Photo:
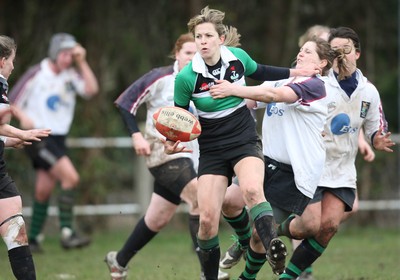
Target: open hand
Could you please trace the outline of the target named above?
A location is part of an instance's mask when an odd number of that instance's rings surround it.
[[[27,141],[41,141],[41,139],[39,138],[48,137],[51,132],[51,129],[32,129],[30,130],[23,130],[21,137],[18,137],[22,140]]]
[[[192,153],[194,151],[183,146],[180,146],[181,141],[178,140],[177,142],[165,139],[161,139],[164,145],[164,152],[167,154],[173,154],[181,152],[188,152]]]
[[[391,132],[385,133],[387,134],[382,134],[382,130],[381,127],[375,135],[373,141],[373,145],[375,149],[384,151],[389,152],[393,152],[393,150],[389,148],[395,145],[395,143],[390,139],[391,133]]]

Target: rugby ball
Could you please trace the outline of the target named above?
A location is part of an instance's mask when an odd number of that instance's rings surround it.
[[[186,142],[196,139],[201,133],[201,126],[197,118],[191,113],[183,108],[170,106],[166,106],[158,109],[153,115],[153,123],[158,132],[159,132],[168,139],[173,141],[177,141]]]

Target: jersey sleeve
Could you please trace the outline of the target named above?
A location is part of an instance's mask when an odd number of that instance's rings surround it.
[[[18,107],[22,107],[23,101],[27,98],[26,93],[30,92],[26,90],[30,85],[36,76],[36,74],[40,71],[41,67],[40,64],[37,64],[28,69],[18,80],[16,84],[14,84],[14,85],[9,92],[8,96],[11,104],[12,104]]]
[[[243,64],[245,68],[245,76],[260,81],[271,81],[283,79],[290,77],[290,70],[289,68],[273,66],[265,65],[256,63],[248,54],[247,52],[240,48],[229,48],[232,52]]]
[[[236,48],[230,47],[229,49],[242,63],[244,65],[245,71],[244,75],[247,76],[249,76],[254,73],[257,69],[257,63],[249,56],[247,52],[240,48]]]
[[[153,92],[156,92],[160,82],[162,78],[173,73],[173,67],[160,67],[152,70],[141,77],[133,83],[115,100],[114,104],[118,107],[123,109],[129,112],[134,115],[136,115],[137,110],[140,106],[146,102]]]
[[[363,125],[365,135],[367,139],[372,144],[372,139],[376,132],[381,128],[384,134],[388,131],[388,125],[383,109],[380,98],[379,93],[375,87],[369,83],[368,88],[369,95],[372,96],[370,102],[362,101],[360,115],[365,118]]]
[[[86,90],[85,89],[86,83],[82,76],[75,68],[71,68],[68,73],[70,76],[70,84],[67,84],[67,86],[73,87],[74,91],[80,96],[84,98],[89,98],[89,95],[86,94]]]
[[[174,102],[176,106],[188,109],[192,96],[196,75],[192,70],[191,65],[191,63],[190,63],[180,71],[176,77],[174,87]]]
[[[292,83],[287,84],[286,86],[290,87],[296,94],[300,99],[292,105],[298,106],[298,109],[305,111],[312,111],[315,106],[311,106],[314,102],[320,100],[326,96],[326,90],[323,81],[315,77],[307,78],[304,81]]]

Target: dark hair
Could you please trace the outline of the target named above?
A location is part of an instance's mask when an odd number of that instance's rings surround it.
[[[334,60],[338,55],[338,53],[331,49],[329,42],[321,38],[315,36],[310,39],[307,41],[315,42],[316,44],[316,51],[320,59],[325,59],[327,60],[327,64],[322,70],[322,75],[327,75],[328,72],[333,65]]]
[[[339,50],[333,50],[331,47],[329,42],[321,38],[314,36],[310,38],[304,43],[309,42],[314,42],[316,45],[316,52],[318,56],[321,60],[324,59],[327,61],[327,64],[322,70],[321,76],[322,74],[323,76],[327,75],[329,71],[332,67],[335,59],[337,59],[338,66],[339,70],[339,78],[344,77],[345,73],[347,73],[347,68],[345,62],[345,56],[343,52]],[[294,65],[295,63],[291,64]]]
[[[332,28],[330,31],[330,35],[328,41],[330,42],[335,38],[341,38],[348,39],[352,40],[353,43],[356,50],[356,51],[361,52],[361,46],[359,38],[357,33],[352,29],[348,27],[339,27],[337,28]]]
[[[17,48],[17,46],[14,40],[14,39],[4,35],[0,35],[0,58],[6,58],[6,59],[10,57],[13,51],[16,52]]]

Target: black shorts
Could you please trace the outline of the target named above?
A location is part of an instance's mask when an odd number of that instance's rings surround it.
[[[194,169],[192,160],[189,158],[178,158],[165,163],[159,166],[155,167],[149,168],[150,173],[152,174],[155,180],[154,183],[154,192],[169,201],[174,204],[179,205],[181,201],[180,195],[185,186],[193,179],[196,178],[197,175]]]
[[[0,199],[18,196],[20,196],[20,194],[15,183],[12,179],[8,174],[1,174],[0,183]]]
[[[356,196],[356,190],[352,188],[335,188],[321,187],[319,186],[316,191],[313,198],[310,202],[310,204],[319,202],[323,199],[324,192],[329,192],[333,194],[341,200],[345,205],[345,212],[351,212],[353,208],[354,201]]]
[[[50,136],[45,138],[44,138],[39,142],[32,142],[32,145],[25,147],[25,151],[30,158],[35,169],[43,169],[48,170],[62,157],[67,154],[66,140],[66,136]]]
[[[298,190],[295,183],[294,174],[291,166],[289,165],[278,162],[265,156],[265,167],[264,190],[265,197],[270,203],[273,208],[279,208],[289,213],[293,213],[301,216],[311,199]]]
[[[224,176],[228,178],[228,187],[232,182],[232,178],[234,174],[233,168],[238,162],[244,158],[249,157],[255,157],[259,158],[263,160],[262,145],[261,140],[255,139],[245,144],[238,146],[231,147],[210,152],[202,153],[200,150],[199,167],[198,176],[207,174],[220,175]]]

